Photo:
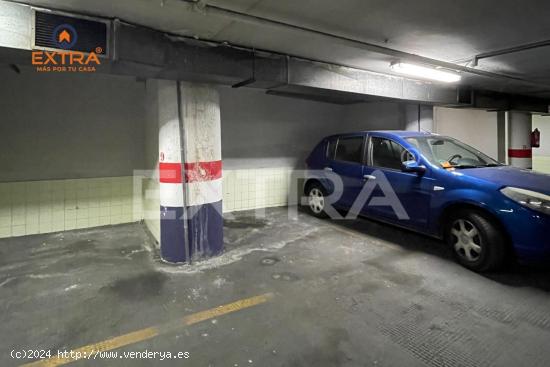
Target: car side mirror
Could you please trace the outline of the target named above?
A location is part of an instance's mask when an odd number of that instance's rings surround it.
[[[417,161],[413,160],[409,160],[411,161],[406,161],[402,163],[402,171],[405,172],[415,172],[419,174],[421,174],[425,173],[426,169],[425,165],[420,165]]]

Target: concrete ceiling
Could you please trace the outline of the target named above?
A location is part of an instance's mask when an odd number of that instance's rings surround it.
[[[207,0],[203,3],[342,36],[442,61],[453,62],[463,66],[470,65],[470,59],[479,54],[550,39],[550,2],[543,0],[518,1],[514,0],[414,0],[222,0]],[[210,15],[194,10],[191,4],[181,0],[33,0],[24,2],[32,5],[115,18],[169,32],[277,52],[390,74],[389,65],[396,57],[366,50],[360,45],[280,27],[236,21],[226,17]],[[481,59],[474,69],[500,74],[503,78],[464,73],[463,84],[494,90],[550,98],[550,68],[547,61],[550,57],[550,45],[506,55]]]

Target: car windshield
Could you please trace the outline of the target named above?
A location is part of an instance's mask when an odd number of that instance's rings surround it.
[[[417,148],[422,154],[422,155],[432,163],[445,168],[471,168],[496,166],[500,165],[499,163],[485,154],[453,138],[441,136],[429,136],[423,137],[406,138],[406,140]]]

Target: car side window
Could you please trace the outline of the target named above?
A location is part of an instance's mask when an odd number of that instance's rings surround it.
[[[400,170],[403,162],[410,160],[415,160],[415,157],[407,150],[399,144],[391,140],[378,137],[372,137],[370,141],[372,158],[372,165],[377,167],[395,169]]]
[[[339,138],[337,142],[335,156],[335,160],[361,164],[362,162],[363,143],[364,139],[362,136],[355,136],[353,137],[343,137]]]
[[[327,143],[327,158],[331,160],[333,160],[335,156],[336,148],[338,140],[337,138],[331,138]]]

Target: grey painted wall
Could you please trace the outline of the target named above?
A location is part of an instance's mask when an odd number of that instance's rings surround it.
[[[533,155],[536,156],[550,157],[550,116],[543,116],[533,115],[533,129],[538,128],[541,134],[540,147],[538,148],[533,148]]]
[[[424,105],[412,104],[408,104],[404,106],[405,110],[405,130],[414,131],[422,131],[433,132],[434,127],[433,122],[434,115],[433,114],[433,107]]]
[[[405,113],[404,104],[393,102],[373,102],[353,105],[344,107],[344,124],[333,126],[335,133],[342,132],[362,130],[389,130],[404,129]]]
[[[144,125],[145,85],[132,78],[115,77],[106,75],[37,73],[31,69],[24,68],[19,75],[4,66],[0,70],[0,110],[2,114],[0,122],[0,181],[14,181],[117,176],[132,175],[133,170],[144,168]]]
[[[0,124],[0,181],[14,181],[132,175],[134,169],[153,169],[158,160],[158,126],[145,122],[156,120],[150,115],[156,108],[145,108],[159,102],[146,97],[145,83],[138,83],[134,79],[101,75],[40,74],[25,68],[21,75],[5,68],[0,70],[0,77],[3,82],[0,88],[0,107],[3,115]],[[350,131],[377,129],[404,129],[407,121],[405,104],[392,102],[381,102],[343,106],[267,95],[262,91],[247,88],[235,89],[220,87],[222,130],[222,153],[224,168],[301,167],[307,155],[323,136]]]
[[[147,80],[146,85],[145,113],[144,132],[144,169],[150,170],[154,170],[158,168],[159,152],[159,124],[158,119],[159,109],[158,86],[156,80]]]
[[[276,167],[302,167],[305,159],[314,146],[325,136],[338,133],[365,130],[383,129],[387,130],[404,128],[406,111],[403,104],[392,102],[380,102],[351,105],[338,105],[267,95],[262,91],[251,89],[235,89],[220,87],[222,130],[222,156],[225,169]]]
[[[498,117],[497,112],[489,112],[482,110],[435,107],[434,116],[435,132],[440,134],[454,137],[470,145],[496,159],[498,156]]]
[[[330,126],[343,123],[344,108],[338,105],[307,101],[268,95],[259,90],[247,89],[233,89],[221,87],[220,92],[221,116],[222,158],[224,162],[224,168],[252,168],[286,166],[292,167],[304,160],[307,154],[322,137],[333,131]]]

